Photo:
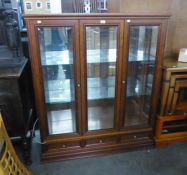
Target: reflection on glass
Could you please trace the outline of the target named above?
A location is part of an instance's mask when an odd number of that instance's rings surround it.
[[[124,125],[127,126],[146,124],[148,123],[150,108],[152,89],[153,77],[155,66],[156,55],[157,43],[158,34],[159,30],[159,26],[131,26],[130,29],[129,47],[128,68],[127,79],[126,102],[126,106],[124,115],[125,119]]]
[[[95,130],[102,129],[113,128],[114,118],[114,109],[115,87],[116,61],[117,57],[117,26],[86,26],[86,32],[87,64],[87,93],[88,115],[88,130]]]
[[[45,102],[47,107],[47,111],[48,123],[49,134],[55,134],[76,132],[76,128],[75,103],[74,77],[73,61],[74,61],[73,55],[72,34],[73,32],[71,27],[39,27],[38,32],[40,47],[40,51],[42,68],[45,97]]]

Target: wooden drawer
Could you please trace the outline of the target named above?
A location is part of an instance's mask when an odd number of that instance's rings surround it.
[[[65,149],[69,148],[80,147],[80,142],[78,141],[73,141],[71,142],[65,142],[53,143],[47,144],[47,148],[50,149]]]
[[[86,140],[86,145],[93,145],[97,144],[98,145],[107,144],[111,143],[109,144],[114,143],[116,143],[116,137],[107,137],[103,138],[98,138],[90,139]]]
[[[127,140],[127,142],[131,140],[131,141],[134,140],[142,139],[151,138],[153,137],[153,134],[151,133],[132,133],[134,134],[130,134],[121,136],[121,142],[126,142]]]

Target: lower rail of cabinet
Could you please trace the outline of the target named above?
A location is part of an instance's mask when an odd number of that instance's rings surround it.
[[[99,146],[98,144],[92,145],[88,145],[83,147],[79,147],[75,146],[70,148],[60,148],[48,149],[47,151],[43,151],[42,153],[42,157],[41,158],[42,162],[47,162],[64,160],[71,159],[89,157],[102,155],[106,155],[110,154],[123,152],[136,150],[141,149],[146,149],[151,148],[154,146],[154,142],[153,139],[147,138],[148,139],[135,140],[127,142],[119,143],[110,143],[104,144],[106,143],[101,143]]]

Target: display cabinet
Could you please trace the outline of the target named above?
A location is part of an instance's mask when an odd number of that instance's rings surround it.
[[[155,119],[157,108],[159,92],[161,72],[161,66],[164,49],[168,16],[150,16],[114,14],[64,14],[62,15],[25,15],[28,31],[30,56],[31,58],[32,70],[36,101],[37,111],[39,119],[42,143],[42,160],[46,161],[88,156],[121,151],[140,147],[153,146],[154,143],[153,138]]]

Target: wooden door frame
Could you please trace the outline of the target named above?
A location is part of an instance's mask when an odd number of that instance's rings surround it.
[[[80,78],[79,57],[79,44],[78,39],[79,35],[78,20],[74,20],[46,19],[41,18],[43,19],[38,19],[26,20],[27,27],[29,31],[28,33],[29,43],[29,49],[31,64],[32,70],[33,82],[35,94],[35,99],[37,111],[37,115],[38,115],[42,142],[45,142],[46,139],[53,137],[57,137],[58,138],[60,134],[54,135],[49,135],[47,119],[47,113],[45,103],[44,87],[42,86],[43,82],[42,73],[42,69],[40,57],[39,41],[38,40],[37,27],[72,27],[73,29],[73,36],[76,38],[73,40],[74,62],[74,78],[75,86],[74,84],[75,90],[75,99],[81,99],[80,98],[81,96],[81,92],[77,86],[80,82]],[[75,100],[76,102],[76,113],[78,122],[77,123],[77,133],[67,134],[63,134],[64,137],[73,137],[78,134],[78,136],[81,132],[81,105],[80,100],[79,101]]]
[[[90,20],[84,19],[86,20],[81,19],[80,22],[80,46],[81,54],[80,52],[81,62],[81,68],[82,96],[85,97],[82,101],[82,108],[83,124],[84,122],[83,128],[83,132],[85,135],[89,135],[101,133],[112,132],[119,130],[119,111],[120,103],[121,77],[121,71],[122,53],[123,37],[124,23],[123,19],[111,19],[103,18],[99,18]],[[115,100],[114,121],[114,128],[112,129],[104,129],[98,130],[88,131],[87,124],[88,123],[87,118],[87,92],[86,94],[87,88],[87,84],[86,77],[87,73],[86,62],[86,48],[85,37],[86,33],[85,32],[85,27],[88,26],[116,26],[118,27],[117,40],[117,46],[118,50],[116,64],[116,78],[115,82],[116,86],[115,91]]]

